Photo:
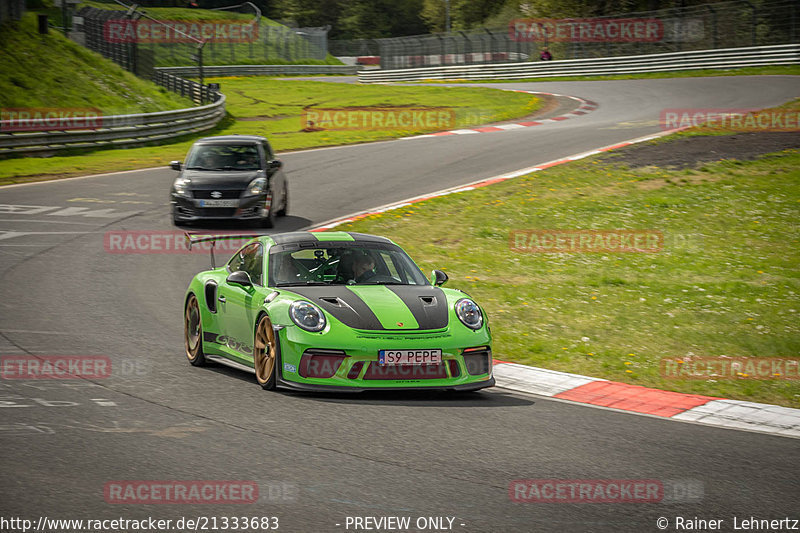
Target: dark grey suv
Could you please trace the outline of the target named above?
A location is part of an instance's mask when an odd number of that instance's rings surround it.
[[[288,208],[288,188],[281,161],[276,159],[267,139],[259,136],[231,135],[199,139],[190,149],[184,166],[178,160],[169,164],[172,169],[180,171],[171,189],[171,201],[173,222],[177,225],[207,220],[237,220],[258,222],[261,226],[269,228],[273,226],[275,217],[286,215]]]

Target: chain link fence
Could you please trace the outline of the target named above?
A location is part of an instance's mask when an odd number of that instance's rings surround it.
[[[219,17],[190,20],[163,20],[149,15],[147,11],[132,7],[127,10],[107,9],[84,7],[76,13],[85,46],[142,77],[151,78],[155,67],[204,65],[323,63],[328,59],[327,40],[328,27],[291,29],[262,18],[256,7],[248,3],[226,9]]]
[[[800,3],[796,0],[729,0],[711,4],[647,11],[587,19],[522,19],[510,22],[508,27],[406,37],[363,40],[332,40],[329,44],[331,53],[338,57],[355,57],[363,64],[379,61],[382,69],[397,69],[433,66],[538,61],[543,50],[547,48],[553,59],[577,59],[665,53],[686,51],[797,43],[800,36]]]

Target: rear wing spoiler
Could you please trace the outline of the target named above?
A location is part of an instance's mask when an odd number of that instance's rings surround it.
[[[250,239],[262,236],[258,234],[220,234],[216,235],[202,234],[196,234],[185,232],[186,245],[187,249],[191,251],[193,245],[201,243],[210,242],[211,244],[210,248],[211,268],[215,270],[215,258],[214,251],[216,242],[222,240]]]

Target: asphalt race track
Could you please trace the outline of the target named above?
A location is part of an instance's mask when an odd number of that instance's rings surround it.
[[[183,293],[193,274],[209,265],[207,255],[106,253],[103,235],[110,230],[173,230],[168,214],[168,191],[176,172],[163,168],[0,189],[0,355],[106,355],[114,368],[109,378],[88,381],[0,380],[1,513],[3,517],[101,519],[119,518],[278,517],[281,532],[344,532],[347,517],[431,517],[451,517],[453,532],[658,531],[656,519],[666,517],[673,532],[676,517],[724,520],[720,531],[733,530],[733,520],[798,518],[800,443],[796,439],[714,428],[582,406],[497,389],[471,394],[322,395],[262,392],[251,375],[222,367],[193,368],[183,354]],[[395,141],[285,154],[291,197],[290,216],[279,220],[275,231],[294,230],[367,209],[658,132],[659,111],[664,108],[741,108],[773,106],[798,95],[798,77],[778,76],[587,82],[497,84],[504,89],[516,88],[573,95],[598,102],[600,108],[582,117],[536,127],[493,133]],[[510,500],[509,483],[529,478],[658,480],[669,486],[693,488],[672,494],[674,503],[515,503]],[[249,480],[260,485],[260,501],[249,504],[109,504],[103,494],[107,483],[121,480]],[[20,531],[0,524],[1,531]]]

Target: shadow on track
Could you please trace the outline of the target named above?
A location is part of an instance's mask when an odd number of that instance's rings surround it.
[[[229,221],[224,220],[220,221],[204,221],[196,224],[175,226],[180,230],[194,233],[206,231],[234,230],[238,232],[265,234],[271,234],[294,231],[298,231],[311,225],[312,221],[309,219],[297,216],[287,215],[287,216],[276,219],[274,228],[268,229],[259,227],[254,223],[233,220]]]
[[[269,395],[278,394],[312,402],[318,402],[354,405],[375,405],[416,407],[512,407],[529,406],[535,404],[533,400],[514,395],[496,388],[491,388],[478,391],[467,392],[449,391],[386,391],[376,390],[357,393],[349,392],[313,392],[280,390],[276,392],[264,391],[265,401],[269,401]],[[253,387],[259,387],[252,374],[219,364],[210,364],[202,369],[237,379]]]

